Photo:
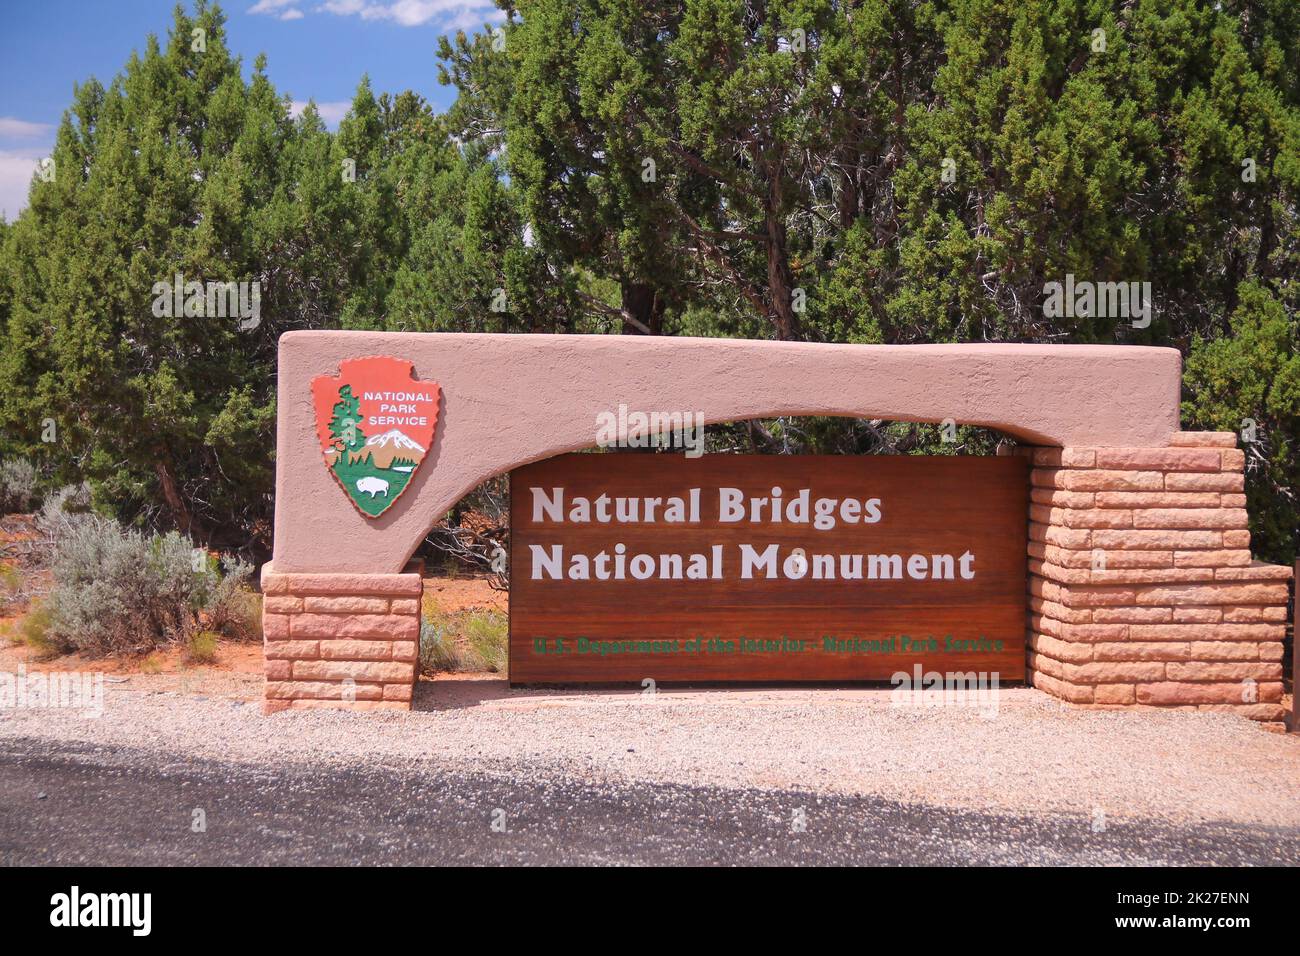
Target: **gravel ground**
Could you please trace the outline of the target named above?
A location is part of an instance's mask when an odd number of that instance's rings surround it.
[[[162,759],[156,750],[64,744],[54,756],[40,740],[0,739],[0,865],[549,864],[857,864],[888,865],[913,864],[1163,864],[1236,865],[1300,863],[1300,839],[1295,830],[1214,824],[1178,827],[1138,820],[1114,820],[1095,830],[1090,819],[983,813],[957,808],[905,804],[874,798],[707,786],[589,783],[537,770],[496,774],[435,768],[391,769],[362,764],[280,764],[265,766],[192,759]],[[197,833],[192,821],[201,808],[204,826]]]
[[[1079,710],[1064,706],[1031,689],[1004,690],[996,715],[956,709],[892,709],[887,689],[662,690],[654,696],[625,691],[509,690],[501,680],[463,678],[421,683],[412,713],[291,712],[264,717],[256,703],[236,699],[131,690],[130,683],[107,687],[104,715],[96,720],[62,710],[0,711],[0,744],[12,787],[37,754],[76,765],[80,754],[105,754],[105,767],[228,767],[230,773],[324,774],[340,783],[381,773],[441,784],[459,778],[524,788],[558,788],[575,802],[584,794],[730,794],[761,802],[764,794],[783,794],[780,804],[819,798],[858,801],[860,810],[1012,819],[1048,827],[1142,825],[1190,834],[1212,827],[1263,854],[1259,862],[1300,862],[1300,737],[1267,733],[1237,717],[1196,712]]]

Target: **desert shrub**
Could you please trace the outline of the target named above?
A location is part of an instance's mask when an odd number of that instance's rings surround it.
[[[233,626],[240,590],[251,572],[251,565],[228,561],[220,568],[181,534],[148,535],[90,514],[64,528],[56,541],[52,568],[54,584],[50,597],[51,637],[60,651],[80,650],[90,654],[147,652],[169,642],[185,641],[200,629]]]
[[[0,513],[26,513],[30,510],[37,498],[37,476],[36,469],[28,460],[21,458],[9,458],[0,463]]]
[[[508,619],[504,613],[491,610],[468,610],[456,612],[443,612],[434,604],[427,604],[420,632],[420,664],[422,673],[479,671],[504,672],[507,667]]]
[[[421,624],[420,633],[419,662],[421,672],[430,674],[440,672],[455,673],[471,669],[466,655],[457,642],[455,634],[447,628],[446,621],[425,620]]]
[[[217,647],[220,635],[213,631],[203,630],[190,635],[186,646],[185,653],[186,660],[190,663],[201,664],[209,664],[215,662]]]
[[[6,632],[6,636],[32,649],[42,656],[54,656],[59,650],[55,641],[51,636],[51,613],[47,604],[35,602],[25,616],[10,625]]]
[[[48,557],[52,560],[54,549],[59,541],[71,533],[73,529],[91,518],[91,491],[88,484],[83,482],[79,485],[66,485],[46,497],[36,519],[36,528],[43,538],[49,553]]]
[[[466,633],[470,646],[489,672],[504,673],[508,668],[508,619],[506,615],[496,611],[471,612],[466,619]]]
[[[20,602],[22,598],[23,583],[20,571],[13,565],[6,563],[0,563],[0,611],[7,612],[11,606]]]

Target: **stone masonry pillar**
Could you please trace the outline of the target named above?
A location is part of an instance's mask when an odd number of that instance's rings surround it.
[[[1152,706],[1234,712],[1279,728],[1282,720],[1282,660],[1290,568],[1252,562],[1244,489],[1244,457],[1232,433],[1180,432],[1166,448],[1032,448],[1029,566],[1028,667],[1033,685],[1059,698],[1083,705]]]
[[[417,674],[422,577],[418,566],[396,574],[359,574],[277,573],[269,562],[262,570],[264,650],[266,675],[264,712],[325,707],[353,709],[410,709]]]

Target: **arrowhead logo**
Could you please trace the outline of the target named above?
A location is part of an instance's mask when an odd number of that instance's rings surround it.
[[[432,446],[440,407],[440,388],[436,383],[414,380],[413,362],[390,357],[372,356],[341,361],[339,376],[317,376],[311,383],[317,434],[326,466],[355,507],[367,518],[378,517],[400,497]]]

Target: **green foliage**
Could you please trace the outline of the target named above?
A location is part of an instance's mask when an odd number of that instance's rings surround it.
[[[212,631],[198,631],[190,636],[186,644],[185,653],[186,660],[193,664],[210,664],[216,661],[218,644],[220,635]]]
[[[1245,433],[1247,488],[1254,551],[1262,557],[1287,564],[1295,560],[1300,521],[1300,503],[1295,496],[1300,485],[1300,332],[1300,321],[1294,308],[1289,308],[1269,289],[1254,281],[1244,283],[1239,291],[1239,304],[1231,316],[1229,334],[1212,340],[1194,340],[1186,371],[1188,397],[1183,406],[1184,424],[1206,429]]]
[[[0,514],[11,513],[27,513],[35,506],[39,499],[38,492],[38,477],[34,466],[24,458],[11,458],[0,462]]]
[[[232,636],[247,637],[238,625],[246,618],[237,607],[252,570],[250,565],[229,561],[219,570],[206,556],[196,571],[196,554],[203,556],[189,539],[172,531],[164,535],[146,535],[131,529],[123,529],[110,519],[89,515],[71,524],[56,542],[52,567],[54,584],[49,599],[48,640],[60,652],[79,651],[93,655],[146,653],[170,642],[186,642],[200,630],[231,630]]]
[[[493,610],[466,610],[458,612],[445,612],[431,604],[426,610],[421,624],[420,645],[420,665],[422,673],[474,671],[506,673],[508,662],[508,619],[504,613]]]
[[[60,653],[59,643],[51,636],[51,610],[46,602],[34,602],[22,618],[7,625],[6,636],[29,648],[42,658],[52,657]]]
[[[165,43],[151,37],[109,85],[82,83],[58,132],[55,181],[33,181],[30,208],[0,231],[0,455],[28,457],[55,485],[89,479],[98,505],[140,525],[176,528],[210,544],[265,550],[272,508],[275,338],[296,328],[707,335],[871,343],[976,342],[1108,342],[1175,346],[1187,356],[1185,425],[1239,429],[1242,417],[1258,421],[1262,441],[1247,448],[1257,547],[1274,560],[1293,553],[1297,451],[1294,359],[1300,243],[1300,6],[1289,0],[1111,2],[1107,0],[771,0],[502,0],[504,45],[486,31],[441,40],[439,74],[459,95],[443,116],[412,92],[376,95],[365,77],[334,135],[311,106],[294,120],[260,57],[247,77],[225,46],[223,13],[205,2],[177,12]],[[971,429],[944,443],[933,426],[825,419],[742,426],[720,432],[727,448],[847,453],[988,450],[992,436]],[[1045,317],[1044,286],[1069,274],[1088,281],[1150,281],[1157,308],[1147,329],[1116,316]],[[155,283],[188,280],[261,282],[261,323],[249,330],[228,319],[155,315]],[[191,27],[207,29],[207,53],[189,50]],[[58,427],[57,442],[40,441],[47,419]]]

